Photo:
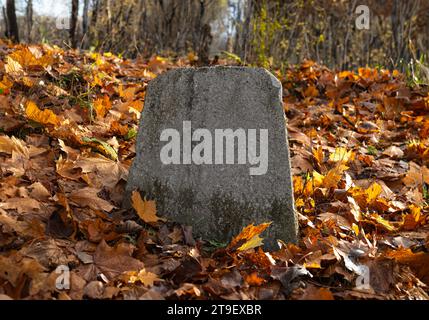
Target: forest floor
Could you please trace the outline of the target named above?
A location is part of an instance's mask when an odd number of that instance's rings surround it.
[[[272,70],[283,82],[284,106],[288,121],[296,208],[299,213],[300,241],[297,245],[281,243],[278,252],[264,252],[260,246],[266,225],[250,226],[225,246],[193,238],[190,228],[161,220],[156,214],[156,204],[134,195],[134,210],[124,211],[120,207],[129,167],[135,154],[135,139],[147,82],[168,69],[192,64],[193,56],[172,60],[156,57],[149,60],[130,61],[111,54],[80,53],[47,46],[13,45],[0,41],[0,297],[18,299],[292,299],[429,299],[429,227],[428,223],[429,179],[429,99],[427,87],[408,87],[405,76],[396,71],[362,68],[357,71],[335,72],[308,60],[281,73]],[[70,288],[61,289],[57,284],[66,284],[67,267],[70,275]],[[221,65],[232,61],[220,60]]]

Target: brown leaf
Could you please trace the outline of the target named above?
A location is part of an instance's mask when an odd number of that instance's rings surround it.
[[[7,212],[0,208],[0,223],[4,226],[8,226],[11,230],[15,231],[19,235],[25,237],[29,237],[36,238],[43,237],[45,232],[45,228],[43,224],[39,221],[35,219],[20,221],[15,218],[8,215]]]
[[[383,151],[383,155],[386,155],[392,158],[402,158],[404,154],[404,153],[399,147],[393,146],[391,146],[387,148],[387,149]]]
[[[133,250],[134,250],[132,246],[124,243],[120,243],[114,247],[110,247],[103,239],[98,246],[95,252],[94,257],[94,262],[97,267],[104,274],[110,279],[112,279],[127,271],[133,271],[140,270],[144,268],[144,266],[142,262],[132,257]]]
[[[181,229],[176,227],[175,227],[173,231],[169,234],[168,235],[168,236],[172,241],[173,244],[179,242],[183,240],[183,234]]]
[[[37,212],[40,208],[40,204],[37,200],[29,198],[18,198],[14,197],[16,198],[11,198],[2,203],[0,203],[0,208],[7,209],[15,209],[20,213],[24,213]]]
[[[306,289],[304,294],[301,298],[301,299],[306,300],[334,300],[334,297],[332,293],[329,288],[318,288],[313,285],[309,285]]]
[[[105,200],[98,197],[97,193],[101,191],[95,188],[87,187],[82,189],[74,191],[70,193],[69,198],[75,205],[82,207],[89,207],[95,210],[103,210],[109,212],[115,207]]]
[[[409,266],[416,274],[419,279],[428,285],[429,285],[429,253],[422,252],[414,253],[409,249],[401,249],[397,251],[391,251],[387,256],[393,258],[401,263]]]

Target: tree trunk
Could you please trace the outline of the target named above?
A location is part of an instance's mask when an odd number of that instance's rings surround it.
[[[84,3],[82,17],[82,31],[84,35],[87,32],[88,28],[88,14],[89,0],[84,0]]]
[[[99,0],[93,0],[92,8],[91,23],[92,26],[95,27],[97,23],[98,14],[99,6]]]
[[[6,3],[6,10],[8,25],[8,36],[11,40],[15,42],[19,42],[19,34],[17,21],[15,9],[15,1],[13,0],[7,0]]]
[[[6,10],[4,6],[2,6],[2,10],[3,18],[5,25],[5,31],[4,35],[7,39],[9,36],[9,25],[7,17]]]
[[[88,37],[88,14],[89,0],[84,0],[84,3],[82,17],[82,38],[83,36],[82,42],[82,46],[85,47],[86,47],[86,45]]]
[[[77,40],[76,33],[78,16],[78,12],[79,0],[72,0],[71,19],[70,28],[69,33],[70,31],[70,43],[73,49],[77,47]]]
[[[27,0],[26,13],[26,33],[27,43],[30,43],[31,41],[31,34],[33,23],[33,7],[32,0]]]

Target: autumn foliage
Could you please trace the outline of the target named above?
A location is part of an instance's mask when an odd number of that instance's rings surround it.
[[[277,74],[283,83],[285,112],[288,118],[295,198],[300,224],[300,242],[296,244],[279,243],[279,251],[265,253],[262,248],[264,232],[270,223],[248,226],[227,245],[193,238],[191,229],[166,220],[156,214],[156,202],[141,197],[137,192],[132,195],[133,210],[121,210],[121,202],[130,164],[135,154],[135,139],[148,82],[166,69],[193,64],[190,58],[171,60],[157,57],[147,60],[126,60],[109,53],[65,51],[56,47],[13,45],[1,42],[0,51],[0,296],[18,299],[214,299],[427,299],[429,280],[428,194],[429,174],[429,98],[427,88],[407,86],[405,76],[395,71],[362,68],[357,71],[336,72],[308,61]],[[60,290],[55,287],[58,265],[67,265],[70,269],[70,290]],[[220,60],[221,65],[232,62]]]

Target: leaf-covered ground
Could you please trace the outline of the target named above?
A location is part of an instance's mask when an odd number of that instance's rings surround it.
[[[80,53],[47,46],[12,45],[0,42],[0,297],[18,299],[213,299],[427,299],[429,281],[428,170],[429,152],[429,100],[427,88],[409,88],[403,75],[396,72],[362,68],[357,72],[335,72],[308,61],[278,76],[284,85],[284,106],[287,117],[294,179],[295,200],[300,222],[300,241],[297,245],[281,243],[281,249],[275,252],[264,252],[259,245],[267,224],[248,227],[225,247],[193,238],[191,228],[160,219],[156,213],[156,204],[133,194],[134,210],[120,210],[129,167],[134,155],[135,138],[147,83],[158,74],[170,68],[192,65],[192,56],[174,61],[155,57],[149,60],[124,60],[112,54]],[[71,287],[67,290],[56,289],[57,266],[69,266]]]

